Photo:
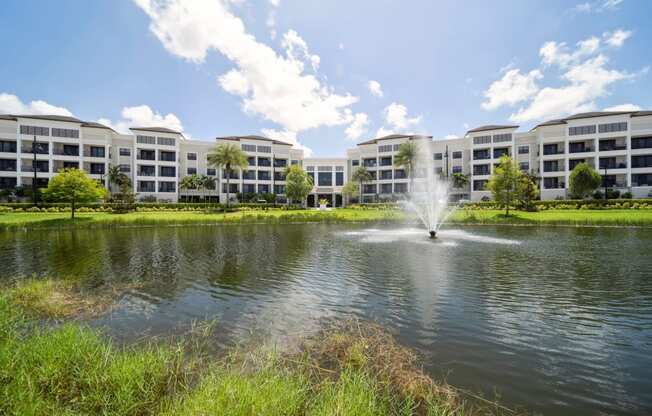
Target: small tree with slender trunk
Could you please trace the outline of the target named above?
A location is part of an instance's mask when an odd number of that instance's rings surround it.
[[[359,195],[359,190],[358,186],[355,182],[351,181],[350,181],[345,183],[345,184],[342,188],[342,193],[345,198],[345,203],[346,201],[347,205],[350,200],[350,198],[355,197]]]
[[[103,198],[106,194],[106,189],[82,170],[76,169],[65,169],[50,180],[47,187],[43,192],[47,200],[55,202],[69,202],[71,205],[71,218],[74,219],[77,204],[82,203],[95,202]]]
[[[364,183],[372,180],[372,176],[365,166],[358,166],[354,171],[352,175],[352,180],[359,183],[359,203],[363,204],[363,197],[362,199],[363,191],[363,185]]]
[[[293,201],[301,201],[302,204],[313,188],[313,179],[298,165],[287,166],[284,172],[286,184],[285,187],[285,193],[289,204]]]
[[[405,170],[410,182],[410,187],[409,191],[413,193],[414,183],[414,174],[416,167],[418,156],[418,145],[413,141],[410,141],[400,144],[398,152],[394,157],[394,165]]]
[[[500,159],[500,163],[494,170],[493,174],[487,184],[487,188],[492,192],[492,196],[498,205],[506,209],[505,216],[509,216],[509,209],[518,198],[521,188],[521,178],[522,174],[519,168],[510,156],[504,155]]]
[[[221,168],[226,176],[226,206],[228,207],[230,203],[230,179],[233,172],[238,170],[245,171],[247,170],[249,165],[247,157],[240,147],[234,144],[227,143],[219,145],[208,154],[207,158],[209,166],[214,167]]]
[[[572,197],[583,199],[586,198],[590,195],[601,185],[602,179],[600,174],[586,163],[583,162],[576,165],[572,171],[569,177],[570,186],[569,186]]]
[[[187,176],[183,177],[179,183],[179,188],[182,190],[194,190],[198,189],[198,182],[197,178],[198,178],[196,174],[194,174]],[[194,199],[194,196],[190,198]]]

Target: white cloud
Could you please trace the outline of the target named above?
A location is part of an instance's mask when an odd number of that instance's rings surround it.
[[[535,95],[540,90],[536,82],[543,77],[542,73],[538,70],[533,70],[526,74],[521,74],[519,69],[511,69],[506,72],[500,80],[494,81],[484,93],[487,100],[481,104],[484,109],[489,110],[493,110],[503,105],[513,105],[526,100]]]
[[[23,102],[15,95],[7,93],[0,93],[0,114],[8,114],[19,115],[23,114],[38,115],[50,115],[73,116],[72,112],[63,107],[58,107],[41,100],[35,100],[28,103]]]
[[[401,130],[409,128],[416,125],[421,121],[422,117],[420,116],[412,117],[408,117],[408,112],[406,106],[394,102],[387,106],[384,110],[385,119],[388,124],[393,127],[397,130]]]
[[[280,4],[280,0],[269,0],[269,3],[274,7],[278,7]]]
[[[341,41],[338,45],[338,49],[342,50],[344,49],[344,45]]]
[[[367,87],[371,94],[377,97],[382,97],[383,93],[381,85],[378,81],[372,80],[371,80],[367,82]]]
[[[627,39],[632,36],[632,32],[620,29],[610,32],[606,32],[602,35],[605,39],[605,42],[611,46],[618,48],[622,46]]]
[[[359,99],[349,93],[339,94],[331,87],[322,83],[315,75],[304,72],[306,62],[315,70],[319,67],[319,56],[310,54],[306,43],[294,30],[289,30],[283,37],[284,56],[278,54],[269,46],[258,41],[246,29],[241,19],[231,13],[225,0],[134,0],[151,19],[150,29],[170,53],[192,62],[202,63],[210,51],[218,51],[235,65],[238,75],[226,73],[220,79],[220,85],[230,93],[241,98],[243,110],[249,114],[258,115],[279,125],[281,130],[299,133],[304,130],[325,126],[340,126],[355,122],[349,108]]]
[[[354,140],[358,139],[367,132],[367,125],[369,124],[368,115],[365,113],[356,113],[353,118],[353,122],[346,128],[345,133],[348,138]]]
[[[183,127],[181,122],[175,114],[171,113],[164,115],[154,111],[148,105],[139,105],[141,106],[124,107],[121,112],[122,119],[114,122],[108,119],[104,118],[97,120],[99,123],[104,124],[123,134],[129,134],[129,127],[164,127],[178,131],[183,132]],[[184,134],[189,137],[187,133]]]
[[[555,64],[561,67],[567,67],[578,62],[587,57],[597,52],[600,46],[600,39],[594,36],[576,43],[576,51],[570,52],[565,42],[558,43],[553,41],[547,42],[540,48],[539,53],[542,58],[543,65],[553,65]]]
[[[639,111],[643,108],[639,106],[634,104],[628,103],[626,104],[622,104],[609,107],[606,108],[602,111]]]
[[[311,149],[299,143],[297,139],[297,132],[288,130],[280,130],[268,128],[264,128],[260,130],[263,136],[276,140],[282,141],[291,144],[296,148],[303,149],[305,158],[312,156],[313,152]]]
[[[386,127],[382,127],[378,129],[376,133],[376,137],[383,137],[391,134],[398,133],[394,130],[385,128]]]
[[[450,134],[445,136],[444,135],[444,139],[448,140],[449,139],[454,139],[459,138],[459,136],[455,134]]]
[[[578,4],[569,11],[576,13],[598,13],[614,11],[618,9],[619,5],[623,3],[623,0],[598,0],[591,2],[586,2]]]

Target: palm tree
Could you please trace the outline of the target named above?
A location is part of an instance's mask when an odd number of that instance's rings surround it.
[[[198,175],[196,178],[196,182],[198,189],[202,195],[204,202],[206,202],[206,196],[205,191],[208,189],[215,189],[215,179],[209,176],[205,175]]]
[[[352,180],[359,183],[359,202],[362,203],[363,185],[364,182],[372,181],[372,176],[365,166],[358,166],[354,171],[352,175]]]
[[[229,207],[230,191],[230,176],[237,168],[245,172],[249,166],[246,154],[236,144],[221,144],[214,149],[208,154],[207,158],[209,166],[221,168],[226,175],[226,206]]]
[[[452,181],[453,187],[459,189],[463,188],[467,186],[469,182],[469,175],[466,175],[462,173],[453,173],[452,176]]]
[[[179,188],[182,190],[193,190],[198,188],[198,186],[197,175],[193,174],[193,175],[186,176],[182,178],[182,179],[179,183]]]
[[[397,167],[403,168],[406,172],[410,180],[410,187],[409,191],[412,192],[414,185],[414,173],[418,155],[418,146],[413,140],[400,144],[398,153],[394,157],[394,165]]]
[[[115,165],[110,166],[107,172],[108,187],[110,192],[112,191],[112,184],[117,184],[115,185],[121,186],[128,177],[121,171],[119,166]]]

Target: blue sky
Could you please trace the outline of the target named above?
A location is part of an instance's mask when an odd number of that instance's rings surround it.
[[[209,139],[222,135],[263,134],[297,143],[323,156],[338,155],[359,141],[391,132],[424,132],[439,138],[464,134],[467,129],[482,124],[520,124],[524,130],[543,120],[586,110],[652,108],[652,57],[650,53],[652,2],[643,0],[547,1],[357,1],[259,0],[62,0],[56,1],[4,0],[0,23],[2,64],[0,68],[0,113],[68,113],[87,120],[100,120],[121,130],[132,124],[161,125],[181,129],[192,138]]]

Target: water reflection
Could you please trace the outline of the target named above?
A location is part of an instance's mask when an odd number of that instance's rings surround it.
[[[649,253],[652,233],[644,229],[502,228],[482,227],[440,231],[438,241],[430,241],[421,229],[353,226],[312,225],[256,226],[186,227],[10,233],[0,234],[1,279],[31,275],[82,276],[92,285],[104,281],[139,282],[141,286],[121,299],[121,308],[93,323],[108,326],[114,335],[126,339],[185,330],[193,319],[217,318],[221,344],[230,344],[260,331],[278,342],[295,333],[316,330],[324,319],[354,316],[378,321],[396,332],[400,340],[420,350],[430,373],[446,376],[451,383],[491,394],[496,387],[506,402],[550,414],[647,414],[652,407],[652,258]]]

